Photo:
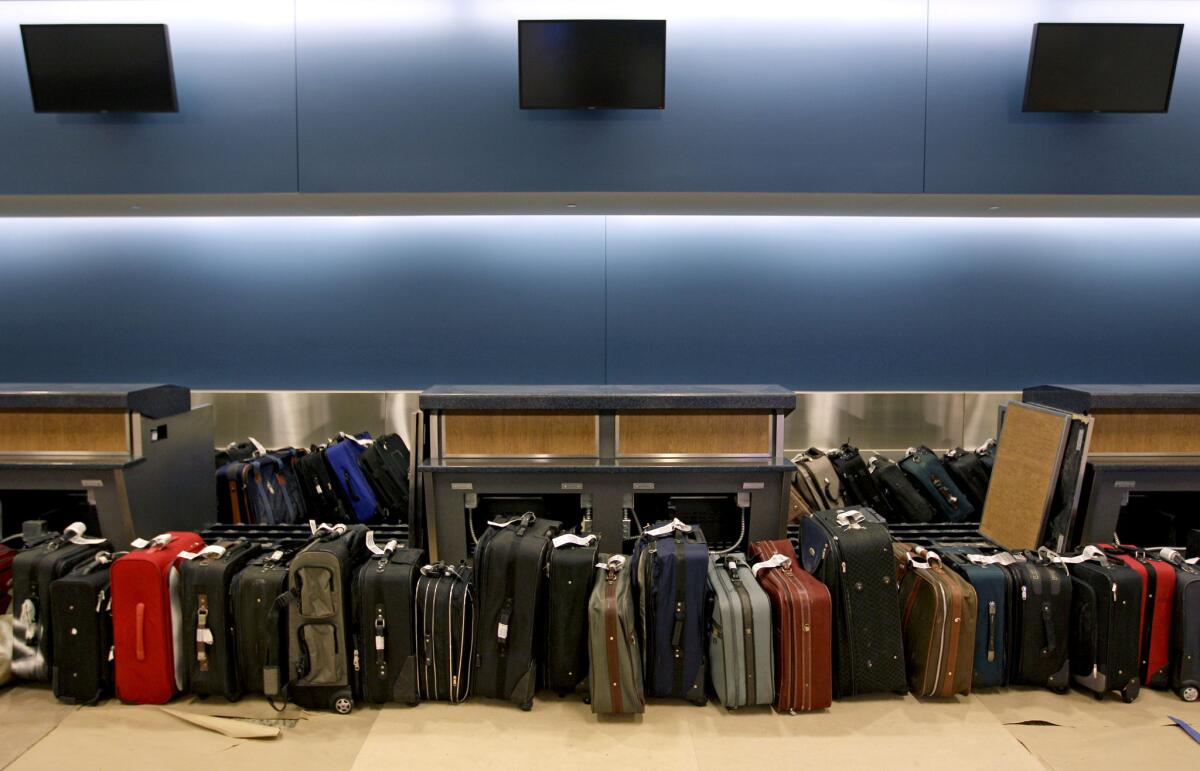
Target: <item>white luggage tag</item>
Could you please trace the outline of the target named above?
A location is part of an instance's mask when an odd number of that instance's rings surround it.
[[[211,629],[206,627],[204,628],[197,628],[196,637],[197,642],[203,643],[207,645],[212,645],[214,641],[214,637]]]
[[[226,547],[214,544],[207,546],[196,555],[197,558],[212,556],[219,559],[225,555],[227,551]]]
[[[374,439],[361,439],[355,436],[345,432],[339,432],[338,438],[348,440],[364,448],[369,447],[374,443]]]
[[[63,537],[72,544],[83,545],[93,545],[102,543],[107,539],[101,538],[93,538],[85,537],[86,529],[86,525],[81,522],[74,522],[64,529],[63,533]]]
[[[690,533],[693,528],[677,518],[675,518],[670,522],[658,527],[644,531],[644,534],[653,537],[665,535],[675,531],[686,533]]]
[[[780,553],[776,553],[766,560],[756,563],[752,567],[752,571],[756,578],[761,570],[782,567],[789,567],[791,563],[791,559],[785,555]]]
[[[595,566],[599,568],[604,568],[610,571],[618,571],[624,564],[627,558],[623,555],[613,555],[605,562],[597,563]]]
[[[971,554],[966,555],[968,560],[974,564],[985,566],[988,565],[1001,565],[1006,566],[1026,561],[1024,559],[1007,552],[1001,552],[994,555]]]
[[[867,519],[864,514],[857,510],[847,510],[838,513],[836,516],[836,521],[838,525],[847,530],[861,529],[865,529],[862,523]]]
[[[939,566],[942,562],[941,557],[935,552],[931,550],[924,550],[920,555],[914,551],[907,554],[909,564],[913,567],[919,569],[931,569],[936,561]],[[924,557],[923,561],[917,557]]]
[[[597,538],[596,534],[590,534],[586,536],[580,536],[570,533],[558,536],[552,540],[552,544],[555,549],[565,546],[589,546],[596,542]]]
[[[398,548],[398,541],[393,539],[388,541],[383,548],[378,547],[375,540],[373,531],[368,531],[365,540],[366,546],[370,553],[376,556],[384,556],[393,552]]]
[[[132,549],[140,550],[150,547],[159,548],[163,548],[171,542],[172,536],[168,533],[162,533],[149,540],[138,538],[131,542]]]
[[[1047,549],[1045,551],[1047,559],[1057,564],[1080,564],[1091,560],[1095,560],[1104,563],[1108,561],[1108,556],[1100,549],[1094,545],[1084,546],[1082,553],[1074,557],[1063,557]],[[1043,554],[1045,547],[1039,548],[1039,555]]]

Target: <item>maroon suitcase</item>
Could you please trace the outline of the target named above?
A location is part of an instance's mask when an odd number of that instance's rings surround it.
[[[1175,568],[1169,563],[1160,559],[1153,558],[1135,546],[1100,544],[1100,548],[1108,555],[1121,561],[1136,571],[1142,579],[1142,601],[1140,618],[1139,675],[1142,684],[1165,689],[1169,685],[1170,667],[1170,653],[1172,641],[1172,621],[1175,610]]]
[[[11,602],[12,578],[12,563],[16,553],[14,549],[4,543],[0,543],[0,615],[7,613]]]

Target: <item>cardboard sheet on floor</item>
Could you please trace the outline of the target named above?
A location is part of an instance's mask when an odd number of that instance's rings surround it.
[[[1057,771],[1093,771],[1110,768],[1194,768],[1200,755],[1200,747],[1173,723],[1165,719],[1161,725],[1125,727],[1111,727],[1101,730],[1020,725],[1007,726],[1008,731],[1045,765]]]
[[[1010,402],[1007,406],[998,441],[997,454],[980,523],[980,533],[1009,549],[1036,549],[1040,544],[1060,466],[1071,418],[1069,414],[1029,404]]]
[[[76,707],[59,703],[53,696],[49,688],[23,685],[17,685],[0,689],[0,722],[2,738],[0,742],[0,769],[5,767],[52,731],[65,719],[75,711]]]
[[[1109,697],[1100,702],[1087,693],[1075,689],[1061,696],[1046,689],[1019,687],[978,692],[974,695],[1004,725],[1035,724],[1050,724],[1041,726],[1104,730],[1115,727],[1147,727],[1166,724],[1168,714],[1177,714],[1185,720],[1200,720],[1200,702],[1194,705],[1181,702],[1173,693],[1142,688],[1139,698],[1131,704],[1123,704],[1118,697]]]
[[[263,697],[246,697],[236,703],[214,698],[202,699],[197,697],[185,702],[170,705],[173,709],[194,714],[218,717],[247,719],[252,720],[295,720],[302,719],[308,714],[302,709],[293,705],[286,705],[282,711],[276,711]]]
[[[244,720],[213,716],[175,709],[168,707],[160,707],[161,711],[200,728],[216,732],[231,738],[242,739],[273,739],[279,737],[280,731],[278,727],[264,725]]]

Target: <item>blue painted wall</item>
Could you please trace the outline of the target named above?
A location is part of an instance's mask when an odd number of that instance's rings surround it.
[[[1200,382],[1200,338],[1194,335],[1200,220],[518,216],[514,217],[0,219],[0,369],[5,380],[66,381],[166,380],[203,388],[421,388],[436,382],[590,383],[778,382],[797,389],[1015,389],[1037,382]]]

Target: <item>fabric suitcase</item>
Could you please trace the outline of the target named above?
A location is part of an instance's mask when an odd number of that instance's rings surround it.
[[[53,581],[64,576],[80,565],[93,559],[97,551],[110,550],[111,546],[104,538],[87,538],[84,524],[77,522],[67,527],[62,533],[18,553],[12,561],[13,633],[11,668],[12,676],[17,679],[49,683],[52,679],[54,614],[51,599],[51,586]]]
[[[937,513],[931,504],[927,501],[897,464],[881,456],[873,456],[870,460],[869,467],[880,491],[888,501],[894,522],[931,522],[937,518]]]
[[[258,552],[260,545],[243,540],[222,540],[204,547],[193,558],[180,560],[179,569],[183,632],[183,638],[190,646],[187,674],[188,690],[199,697],[220,696],[236,702],[244,692],[239,670],[233,611],[231,605],[233,578]]]
[[[1072,597],[1070,654],[1072,679],[1101,699],[1110,691],[1119,692],[1126,703],[1132,702],[1140,692],[1139,670],[1139,625],[1143,582],[1137,571],[1120,561],[1110,558],[1094,546],[1087,546],[1079,556],[1060,558],[1068,565],[1072,581]]]
[[[771,607],[768,597],[755,580],[753,572],[744,555],[736,552],[725,555],[714,555],[709,559],[707,580],[713,600],[709,636],[709,668],[715,693],[722,704],[730,710],[745,706],[770,704],[774,697],[774,674]]]
[[[0,614],[0,687],[8,684],[11,680],[11,658],[13,646],[12,630],[13,626],[13,619],[10,613]]]
[[[21,536],[17,535],[3,540],[0,544],[0,616],[9,613],[11,602],[12,578],[12,563],[17,553],[16,547],[20,544]]]
[[[402,439],[396,433],[381,436],[365,449],[358,461],[362,471],[376,495],[380,517],[384,523],[409,522],[409,476],[410,454]]]
[[[985,472],[988,476],[990,482],[990,477],[994,466],[994,462],[998,446],[996,438],[992,438],[979,447],[974,452],[979,459]]]
[[[952,479],[934,453],[925,446],[910,448],[899,465],[918,489],[934,506],[941,516],[938,518],[954,522],[963,522],[977,519],[975,508]]]
[[[647,696],[684,698],[699,706],[706,704],[705,617],[707,601],[707,576],[709,553],[701,530],[677,520],[658,524],[642,532],[634,547],[631,567],[638,607],[640,637]]]
[[[801,521],[800,542],[803,567],[828,587],[832,599],[834,698],[877,692],[903,693],[907,691],[895,562],[888,530],[871,510],[840,509],[815,513]]]
[[[844,505],[841,481],[833,464],[825,453],[815,447],[811,447],[792,459],[798,468],[793,480],[793,488],[804,502],[809,513],[836,508]]]
[[[316,521],[343,524],[351,524],[353,515],[341,492],[341,486],[334,482],[333,473],[328,464],[323,448],[313,447],[310,451],[296,460],[295,467],[308,516]]]
[[[475,554],[475,597],[479,610],[476,632],[476,668],[473,685],[477,695],[516,702],[524,710],[530,710],[538,681],[538,654],[542,647],[539,641],[545,625],[543,602],[545,574],[552,538],[558,534],[561,523],[527,514],[500,522],[492,521],[479,541]]]
[[[825,709],[832,703],[832,602],[827,587],[803,569],[789,540],[754,542],[750,548],[750,557],[757,561],[751,568],[771,603],[775,649],[775,710],[793,712]]]
[[[1159,688],[1168,687],[1171,639],[1171,626],[1175,610],[1175,567],[1163,560],[1152,558],[1144,551],[1130,545],[1120,546],[1100,544],[1100,548],[1110,556],[1120,560],[1137,572],[1143,581],[1141,600],[1139,659],[1139,677],[1141,684]]]
[[[287,615],[272,609],[277,598],[288,591],[288,563],[295,549],[264,545],[262,551],[250,560],[244,568],[234,576],[231,589],[232,613],[238,665],[244,693],[267,695],[263,683],[264,667],[276,665],[287,658]]]
[[[132,551],[114,561],[110,572],[113,619],[116,693],[124,702],[158,704],[165,703],[184,688],[187,669],[187,652],[195,649],[183,638],[177,566],[181,554],[198,552],[205,546],[200,536],[192,532],[167,532],[147,541],[140,539],[133,542]]]
[[[67,575],[51,583],[51,606],[55,615],[54,636],[55,661],[52,670],[52,689],[58,700],[75,704],[94,704],[111,694],[114,678],[113,632],[111,611],[110,570],[113,559],[112,552],[99,551],[90,560],[80,565]]]
[[[340,440],[329,445],[324,451],[326,460],[333,477],[357,522],[367,524],[376,521],[379,516],[378,500],[359,464],[359,460],[372,443],[370,435],[365,433],[356,436],[342,434]]]
[[[419,701],[414,600],[420,568],[425,564],[424,551],[417,549],[400,548],[398,542],[392,540],[380,549],[372,549],[372,555],[359,569],[354,587],[356,623],[355,630],[355,661],[360,674],[362,697],[369,703],[397,702],[415,706]]]
[[[973,452],[957,447],[948,451],[943,459],[943,466],[951,478],[964,493],[975,509],[981,511],[987,494],[989,475],[978,456]]]
[[[635,714],[644,712],[645,704],[642,656],[638,641],[637,620],[632,582],[632,563],[623,555],[602,555],[596,567],[597,573],[588,603],[589,692],[592,712],[599,714]]]
[[[839,449],[832,451],[827,455],[840,479],[844,505],[870,507],[886,519],[890,521],[896,518],[896,514],[878,486],[858,448],[844,443]],[[829,505],[822,509],[830,509]]]
[[[1064,692],[1069,687],[1070,659],[1070,622],[1074,581],[1049,551],[1038,553],[1028,552],[1019,553],[1024,558],[1004,567],[1012,579],[1013,591],[1009,625],[1009,684],[1047,687],[1058,692]]]
[[[945,697],[970,693],[972,685],[978,600],[974,589],[965,578],[945,566],[937,552],[917,547],[906,551],[907,567],[899,590],[902,613],[901,619],[910,691],[916,696]]]
[[[945,563],[969,582],[974,589],[978,600],[975,624],[975,648],[973,662],[972,689],[1003,687],[1007,680],[1008,617],[1011,610],[1013,579],[1003,563],[1016,561],[1012,554],[984,555],[968,547],[943,547],[937,549]]]
[[[471,692],[471,675],[474,669],[475,611],[472,569],[466,566],[453,567],[440,562],[422,567],[417,581],[415,599],[419,697],[424,700],[436,700],[456,703],[465,700]]]
[[[549,557],[545,665],[546,687],[562,696],[574,692],[587,675],[587,638],[588,608],[597,558],[596,535],[580,536],[565,534],[555,538]]]
[[[1200,698],[1200,571],[1194,558],[1189,563],[1180,549],[1166,548],[1156,552],[1154,556],[1173,565],[1176,570],[1175,601],[1175,611],[1172,623],[1172,638],[1170,687],[1185,701],[1193,702]]]

